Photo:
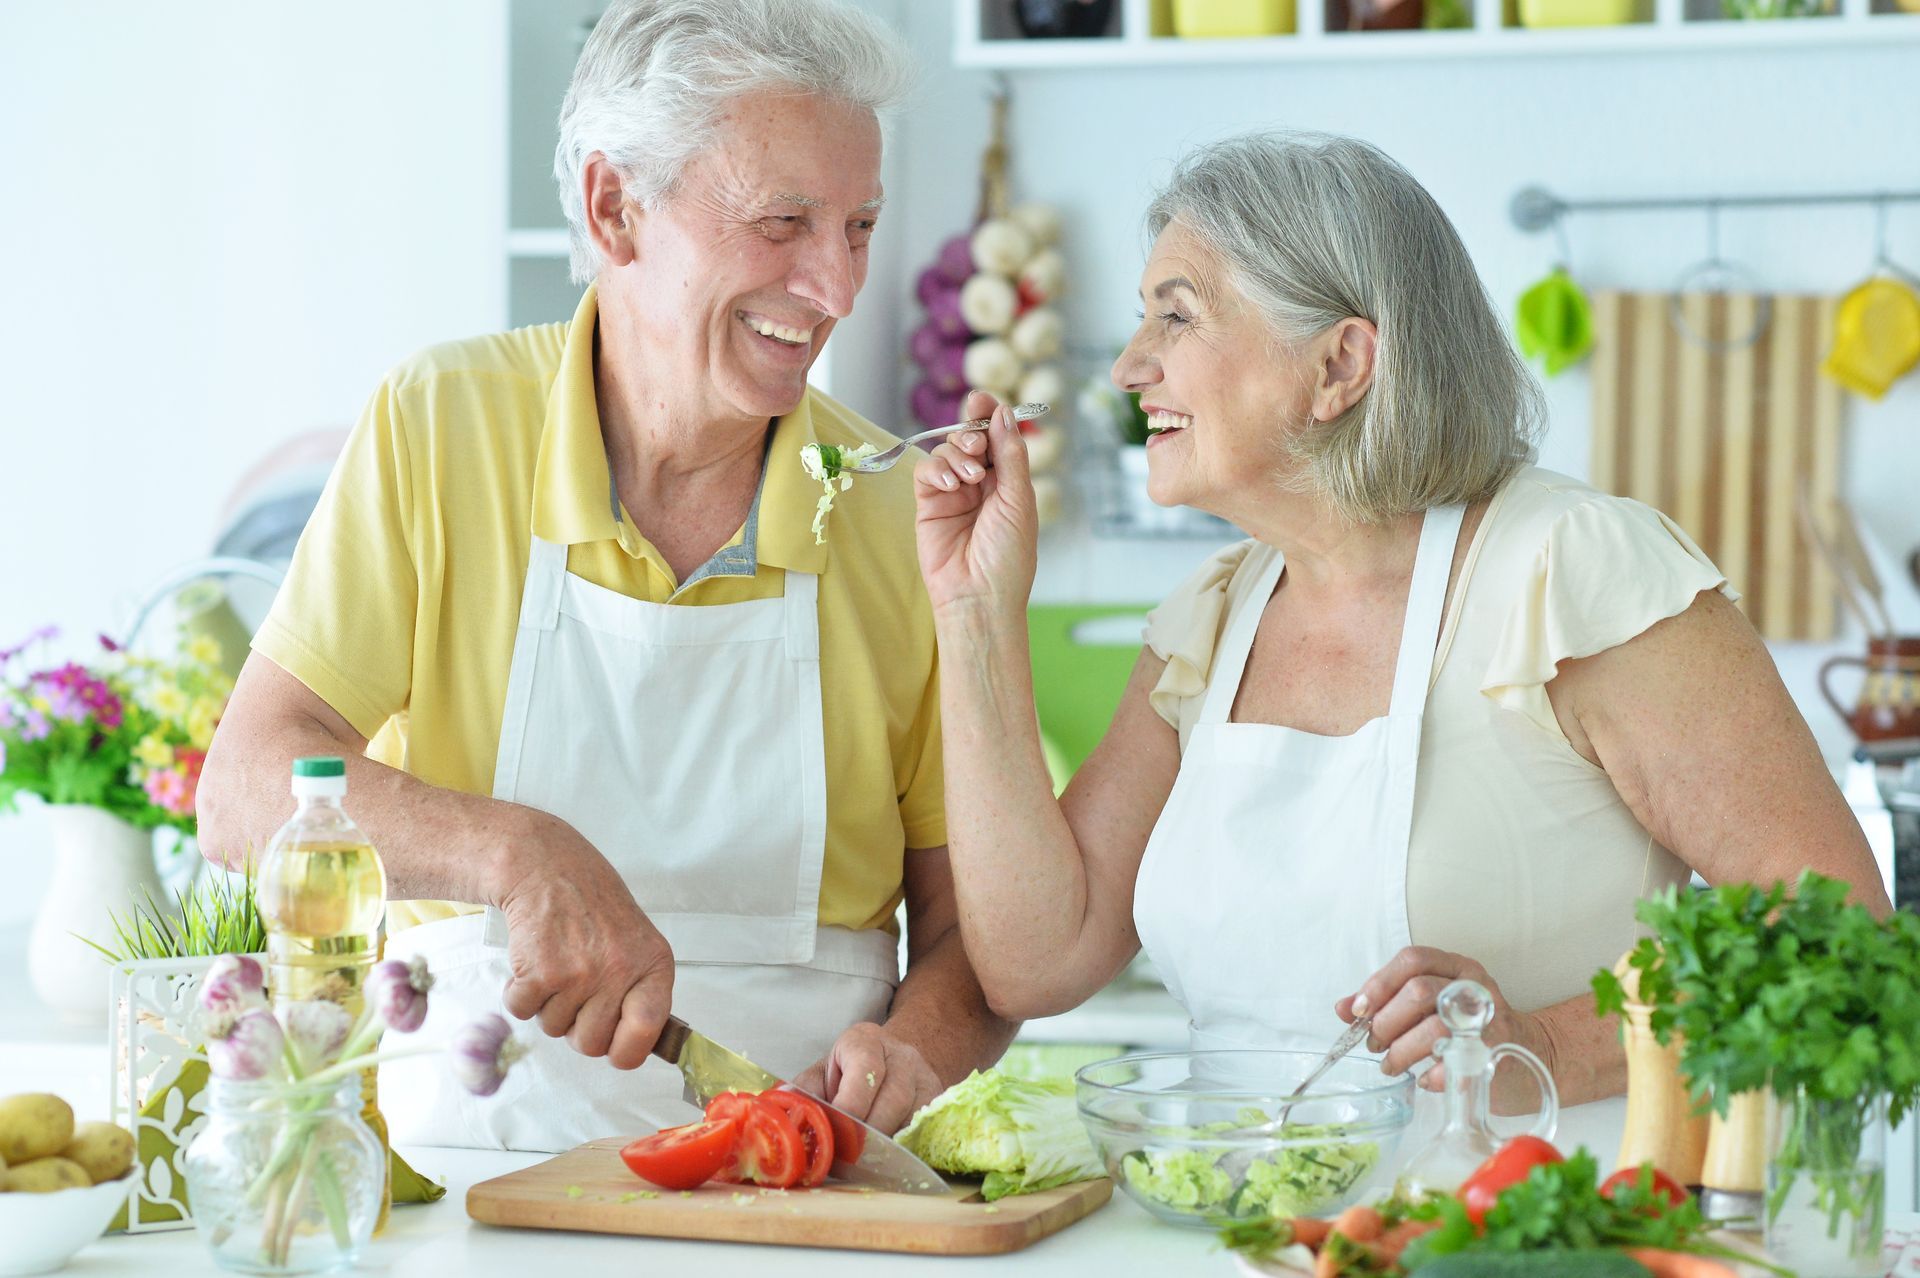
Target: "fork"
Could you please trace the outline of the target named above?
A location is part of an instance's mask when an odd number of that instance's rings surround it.
[[[910,447],[925,441],[964,431],[987,429],[991,418],[969,420],[929,430],[909,437],[883,451],[855,462],[842,464],[841,473],[871,474],[886,471],[899,462]],[[1050,404],[1030,402],[1016,405],[1012,410],[1015,422],[1023,422],[1043,415],[1050,411]]]

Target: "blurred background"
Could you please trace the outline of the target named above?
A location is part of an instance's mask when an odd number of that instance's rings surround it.
[[[1218,521],[1156,511],[1141,500],[1126,404],[1090,393],[1133,325],[1147,195],[1192,144],[1257,125],[1336,130],[1376,142],[1424,182],[1458,226],[1495,300],[1555,367],[1542,464],[1718,525],[1689,528],[1766,608],[1756,619],[1838,776],[1861,739],[1920,734],[1906,718],[1879,732],[1859,716],[1862,698],[1914,696],[1838,669],[1833,707],[1820,695],[1821,664],[1868,653],[1869,632],[1920,632],[1920,375],[1848,390],[1823,370],[1858,284],[1920,267],[1920,18],[1888,0],[1547,0],[1298,0],[858,0],[909,40],[924,74],[887,154],[888,205],[856,316],[839,327],[815,380],[874,420],[903,433],[946,403],[999,318],[936,321],[980,262],[939,256],[989,213],[1041,231],[1003,271],[1016,278],[1049,237],[1062,259],[1018,305],[1055,311],[1057,334],[1031,333],[1007,379],[1045,369],[1064,390],[1045,448],[1054,459],[1035,614],[1036,660],[1064,673],[1042,715],[1064,771],[1096,740],[1138,643],[1138,617],[1234,532]],[[0,648],[49,623],[61,628],[46,654],[87,658],[158,602],[141,642],[165,648],[179,619],[225,637],[228,664],[272,595],[271,576],[219,576],[176,593],[207,556],[283,562],[345,430],[385,369],[422,345],[570,315],[575,299],[550,171],[555,115],[595,0],[339,0],[324,6],[16,0],[0,8],[0,343],[8,392],[0,417]],[[0,817],[0,849],[16,889],[0,895],[0,936],[21,934],[47,883],[46,834],[30,815]],[[1821,543],[1855,529],[1868,574],[1831,570],[1795,510],[1803,478]],[[1584,209],[1582,202],[1636,200],[1657,210]]]

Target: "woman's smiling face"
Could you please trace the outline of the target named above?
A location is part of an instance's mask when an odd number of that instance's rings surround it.
[[[1143,305],[1142,322],[1111,371],[1116,386],[1139,395],[1156,433],[1148,439],[1149,495],[1159,505],[1188,505],[1233,519],[1233,511],[1269,498],[1288,467],[1287,435],[1308,419],[1314,384],[1307,350],[1295,351],[1281,341],[1232,280],[1217,256],[1186,225],[1175,219],[1158,235],[1139,287]]]

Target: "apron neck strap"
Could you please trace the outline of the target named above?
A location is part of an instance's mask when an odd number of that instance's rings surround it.
[[[1389,714],[1418,712],[1425,702],[1455,547],[1464,512],[1463,504],[1431,508],[1424,514],[1400,642]]]

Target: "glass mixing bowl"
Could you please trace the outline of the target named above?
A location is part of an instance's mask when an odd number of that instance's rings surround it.
[[[1329,1214],[1392,1182],[1400,1139],[1413,1118],[1413,1076],[1385,1077],[1376,1058],[1354,1055],[1341,1059],[1289,1108],[1286,1098],[1322,1059],[1318,1053],[1270,1049],[1135,1054],[1087,1066],[1075,1074],[1078,1111],[1111,1176],[1135,1201],[1164,1221],[1203,1226],[1222,1217]]]

